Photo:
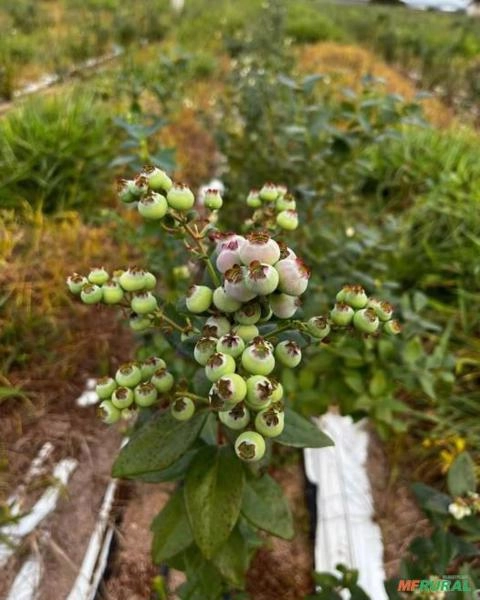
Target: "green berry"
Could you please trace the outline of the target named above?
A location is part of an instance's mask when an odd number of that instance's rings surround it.
[[[352,322],[355,311],[350,306],[342,302],[340,302],[335,304],[334,308],[331,310],[330,315],[332,321],[335,325],[343,327],[348,325]]]
[[[215,337],[219,338],[225,335],[229,332],[231,328],[231,324],[229,320],[225,317],[219,316],[212,316],[207,319],[204,326],[203,330],[203,334],[206,336]]]
[[[121,416],[120,410],[109,400],[103,400],[98,407],[98,413],[103,422],[107,424],[113,424],[119,421]]]
[[[278,190],[276,185],[272,183],[265,183],[260,190],[259,195],[262,201],[271,202],[276,200],[279,194]]]
[[[156,276],[149,272],[145,273],[144,285],[144,289],[148,291],[151,291],[155,289],[157,282]]]
[[[279,436],[283,432],[284,426],[284,411],[278,411],[270,406],[269,408],[258,412],[255,418],[255,427],[258,433],[270,438]]]
[[[199,314],[208,310],[212,302],[213,296],[213,292],[209,287],[200,285],[192,285],[187,292],[186,304],[189,311],[195,314]]]
[[[248,424],[250,420],[250,413],[243,403],[239,403],[229,410],[223,411],[219,411],[218,415],[221,422],[230,429],[237,430],[245,428]]]
[[[195,405],[191,399],[187,397],[182,397],[173,401],[170,408],[172,416],[176,419],[180,421],[186,421],[190,419],[193,415],[195,411]]]
[[[157,167],[151,166],[147,166],[143,168],[143,173],[146,178],[148,182],[148,187],[152,190],[156,192],[161,191],[166,191],[170,190],[173,185],[173,183],[169,176],[163,171]]]
[[[213,337],[201,337],[194,347],[194,358],[200,365],[205,366],[212,355],[216,352],[217,342],[217,338]]]
[[[368,297],[365,291],[361,286],[354,285],[344,287],[344,298],[343,302],[355,309],[361,309],[367,306],[368,301]]]
[[[87,278],[81,275],[74,273],[67,278],[66,282],[70,292],[76,295],[80,294],[84,286],[88,284]]]
[[[252,208],[256,209],[261,207],[262,203],[261,199],[260,199],[258,190],[252,189],[249,193],[246,200],[246,204],[251,208]]]
[[[276,201],[275,207],[278,212],[287,211],[296,211],[296,204],[295,200],[292,195],[288,194],[284,196],[280,195]]]
[[[185,212],[189,210],[193,207],[195,202],[195,198],[193,192],[189,188],[189,187],[183,184],[174,184],[168,191],[167,196],[167,200],[170,207],[178,211]]]
[[[157,390],[161,394],[169,392],[172,388],[174,384],[174,379],[173,375],[164,368],[160,368],[155,371],[151,378],[151,382]]]
[[[259,321],[261,317],[261,306],[257,303],[250,303],[245,305],[244,305],[235,312],[234,317],[236,322],[242,325],[253,325]]]
[[[290,368],[294,368],[300,364],[302,358],[302,354],[300,346],[296,342],[289,340],[279,342],[275,348],[275,358],[285,366]]]
[[[242,305],[241,301],[236,300],[230,296],[226,293],[223,287],[217,287],[213,293],[213,303],[218,310],[225,313],[232,313],[238,310]]]
[[[235,373],[231,373],[231,374],[223,376],[217,380],[215,384],[216,392],[220,398],[232,406],[242,401],[246,397],[247,391],[247,386],[245,380],[239,375]]]
[[[293,210],[284,210],[279,212],[276,218],[276,222],[279,227],[287,231],[292,231],[297,229],[299,223],[297,211]]]
[[[141,332],[151,328],[153,324],[150,318],[144,316],[133,314],[129,320],[129,324],[131,329],[136,332]]]
[[[267,378],[261,375],[253,375],[247,379],[247,397],[246,401],[249,408],[258,411],[266,408],[271,404],[273,388],[271,381]]]
[[[246,286],[246,279],[248,271],[246,267],[235,264],[224,273],[224,288],[227,295],[242,303],[252,300],[257,295]]]
[[[246,371],[254,375],[267,375],[271,373],[275,366],[275,359],[272,351],[269,345],[264,342],[262,338],[256,338],[242,353],[241,361],[242,365]]]
[[[221,208],[223,204],[222,198],[218,189],[213,188],[211,189],[207,189],[204,196],[204,206],[210,210],[217,210]]]
[[[397,335],[402,332],[401,331],[401,326],[398,320],[391,320],[383,323],[383,331],[388,334],[393,335]]]
[[[381,321],[388,321],[392,318],[393,314],[393,306],[389,303],[385,301],[381,301],[374,298],[369,299],[367,307],[374,309],[377,315]]]
[[[258,328],[254,325],[237,325],[232,329],[233,333],[237,335],[243,339],[245,343],[248,343],[254,339],[259,336],[259,332]]]
[[[270,383],[272,387],[272,392],[270,397],[272,405],[278,403],[282,400],[284,395],[284,391],[283,387],[281,383],[275,379],[270,378]]]
[[[138,412],[133,408],[135,407],[129,407],[131,408],[126,408],[121,410],[120,412],[121,416],[121,419],[125,421],[132,420]]]
[[[117,188],[119,199],[123,202],[128,204],[138,200],[139,194],[139,190],[135,184],[134,180],[119,179],[117,184]]]
[[[95,304],[101,302],[103,295],[102,288],[94,284],[86,284],[82,289],[80,295],[82,301],[86,304]]]
[[[122,288],[126,291],[130,292],[139,291],[144,289],[145,283],[145,273],[143,270],[136,267],[131,267],[125,271],[121,274],[118,280]]]
[[[160,220],[167,214],[168,208],[167,199],[163,195],[153,192],[139,200],[137,207],[140,214],[143,218],[151,220]]]
[[[356,329],[364,333],[371,334],[377,331],[379,327],[379,320],[374,309],[370,308],[362,309],[355,312],[353,319],[353,324]]]
[[[256,294],[263,296],[273,293],[277,287],[279,282],[279,277],[278,273],[274,267],[268,264],[257,261],[252,261],[249,265],[245,281],[246,287]]]
[[[131,406],[134,400],[134,393],[130,388],[121,386],[117,388],[113,393],[111,399],[112,404],[117,408],[121,410],[130,406]]]
[[[166,368],[166,364],[164,360],[160,358],[155,356],[151,356],[143,361],[140,366],[142,378],[143,381],[150,379],[157,369]]]
[[[134,313],[142,315],[151,313],[155,311],[158,307],[157,301],[155,297],[150,291],[135,294],[131,301],[131,307]]]
[[[264,456],[266,447],[264,438],[259,433],[248,431],[240,434],[235,442],[235,452],[240,459],[246,462],[257,462]]]
[[[116,381],[111,377],[103,377],[97,381],[95,390],[99,399],[109,399],[117,387]]]
[[[221,337],[216,343],[216,351],[222,353],[227,354],[235,358],[241,355],[245,348],[245,342],[240,336],[230,333]]]
[[[330,326],[326,318],[320,316],[316,316],[309,319],[307,323],[307,328],[309,333],[314,337],[321,340],[327,337],[331,330]]]
[[[190,271],[187,265],[180,265],[182,266],[177,266],[173,268],[172,273],[173,271],[173,276],[175,279],[180,281],[183,280],[189,279],[190,275]]]
[[[124,292],[121,286],[117,282],[113,281],[109,281],[102,285],[102,299],[105,304],[112,305],[117,304],[121,302],[124,296]]]
[[[141,368],[135,362],[130,362],[120,366],[115,375],[115,379],[119,386],[121,386],[133,388],[141,382],[142,378]]]
[[[283,293],[278,294],[274,294],[269,297],[269,302],[272,312],[277,318],[286,319],[293,317],[299,307],[300,303],[298,296],[293,296]]]
[[[341,290],[336,294],[336,301],[337,303],[341,303],[345,302],[345,298],[347,290],[350,287],[348,286],[343,286]]]
[[[134,399],[136,404],[141,407],[148,407],[153,405],[157,400],[158,393],[156,387],[151,383],[143,383],[134,388]]]
[[[233,357],[229,355],[217,352],[210,357],[207,362],[205,368],[205,374],[210,381],[215,382],[223,376],[230,374],[235,372],[236,365]]]

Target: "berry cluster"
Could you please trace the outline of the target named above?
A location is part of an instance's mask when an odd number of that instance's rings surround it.
[[[298,215],[296,211],[296,201],[284,185],[276,185],[272,183],[265,183],[260,190],[252,189],[246,199],[247,206],[258,211],[254,216],[254,221],[262,220],[266,224],[275,224],[281,229],[289,231],[295,230],[298,226]]]
[[[468,492],[466,497],[456,497],[454,501],[448,505],[448,511],[456,520],[460,520],[466,517],[476,514],[480,514],[480,495],[475,492]]]

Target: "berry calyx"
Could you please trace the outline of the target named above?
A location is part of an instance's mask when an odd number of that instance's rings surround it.
[[[216,343],[216,351],[222,353],[227,354],[235,358],[241,355],[245,348],[245,343],[243,339],[239,336],[233,333],[229,333],[220,338]]]
[[[172,374],[165,368],[160,368],[155,371],[151,378],[151,382],[159,393],[161,394],[169,392],[172,388],[174,384],[174,378]]]
[[[131,301],[131,307],[133,311],[137,314],[141,315],[148,314],[154,312],[158,308],[158,304],[156,299],[151,292],[148,291],[135,294]]]
[[[104,423],[109,424],[113,424],[119,421],[121,417],[121,413],[119,409],[109,400],[103,400],[98,407],[98,414]]]
[[[112,404],[118,409],[122,410],[131,406],[134,401],[134,393],[130,388],[122,386],[117,388],[113,393],[111,399]]]
[[[273,353],[269,344],[264,342],[263,338],[255,338],[252,343],[243,351],[241,359],[242,365],[247,372],[254,375],[267,375],[271,373],[275,366],[275,359]]]
[[[235,452],[240,459],[246,462],[256,462],[262,459],[266,449],[265,440],[259,433],[248,431],[249,432],[244,432],[239,435],[235,442]]]
[[[140,200],[137,206],[140,215],[146,219],[153,220],[160,220],[167,214],[168,208],[167,199],[162,195],[156,192],[152,192]]]
[[[212,290],[209,287],[200,285],[192,285],[187,292],[186,304],[189,311],[195,314],[199,314],[208,310],[212,302],[213,294]]]
[[[238,430],[242,429],[246,427],[250,421],[250,413],[243,403],[239,403],[229,410],[223,411],[219,411],[218,415],[221,422],[230,429],[234,430]]]
[[[122,301],[124,296],[124,292],[120,284],[114,281],[109,281],[102,285],[102,299],[105,304],[112,305],[117,304]]]
[[[81,300],[86,304],[96,304],[102,301],[103,295],[102,288],[97,285],[93,284],[87,284],[83,286],[83,287],[80,293]]]
[[[378,300],[374,298],[370,298],[368,302],[368,307],[374,309],[377,315],[381,321],[388,321],[392,318],[393,314],[393,306],[389,303],[385,301]]]
[[[285,366],[290,368],[294,368],[300,364],[302,358],[302,354],[300,346],[294,341],[290,340],[286,340],[278,343],[275,348],[275,358]]]
[[[232,406],[245,399],[247,392],[247,386],[245,380],[239,375],[235,373],[231,373],[231,374],[223,376],[216,381],[215,386],[215,390],[219,397]]]
[[[137,200],[141,194],[141,190],[137,187],[134,180],[129,180],[121,178],[117,180],[117,192],[120,200],[127,204],[131,203]]]
[[[70,292],[76,295],[80,294],[83,288],[88,282],[87,278],[81,275],[74,273],[67,278],[66,282]]]
[[[117,387],[116,381],[111,377],[106,377],[100,378],[97,382],[95,390],[99,399],[109,399]]]
[[[343,302],[355,309],[361,309],[367,306],[368,301],[368,297],[365,291],[362,286],[356,285],[350,285],[343,288],[344,293],[344,297]]]
[[[274,265],[279,275],[279,290],[282,292],[291,296],[299,296],[304,293],[308,286],[311,271],[299,257],[282,259]]]
[[[185,212],[189,210],[193,207],[195,202],[195,198],[193,193],[187,185],[183,184],[175,184],[168,190],[167,197],[167,201],[169,206],[174,209],[181,212]]]
[[[195,405],[191,399],[187,397],[182,397],[173,401],[170,407],[171,413],[174,418],[180,421],[185,421],[190,419],[193,415],[195,411]]]
[[[140,383],[142,379],[142,375],[140,367],[135,362],[130,362],[120,366],[115,375],[115,379],[119,386],[130,387],[134,387]]]
[[[356,311],[353,317],[353,324],[356,329],[364,333],[370,334],[374,333],[378,330],[380,321],[374,309],[372,308],[359,309],[361,310]]]
[[[156,387],[151,383],[143,383],[134,388],[134,399],[136,404],[141,407],[148,407],[153,405],[157,400],[158,393]]]
[[[199,339],[194,348],[194,357],[197,362],[202,366],[206,365],[209,359],[217,350],[217,338],[213,337],[203,337]]]
[[[231,328],[231,324],[226,317],[218,316],[210,316],[206,321],[203,330],[203,334],[206,336],[216,337],[219,338],[225,335],[229,332]]]
[[[248,268],[247,275],[245,282],[248,289],[258,295],[264,296],[273,293],[277,287],[279,282],[279,275],[275,268],[269,264],[260,262],[257,260],[251,262]]]
[[[351,323],[355,312],[353,308],[343,302],[337,302],[333,308],[330,313],[330,317],[333,323],[338,326],[345,327]]]
[[[130,292],[139,291],[144,289],[145,283],[145,274],[144,270],[136,267],[130,267],[120,275],[118,281],[124,290]]]
[[[257,295],[246,286],[247,268],[236,264],[234,266],[226,271],[224,277],[224,287],[226,294],[240,302],[247,302],[251,300]]]
[[[321,316],[316,316],[309,319],[307,323],[307,328],[309,333],[314,337],[320,340],[324,339],[330,334],[331,328],[326,318]]]
[[[280,257],[280,248],[276,241],[266,232],[254,232],[246,235],[246,242],[240,249],[239,254],[244,265],[250,265],[251,262],[256,261],[272,265],[276,263]]]
[[[287,211],[296,211],[296,201],[290,193],[285,195],[281,195],[277,198],[276,202],[275,207],[278,212]]]
[[[222,377],[235,372],[236,367],[234,358],[232,356],[222,353],[217,352],[208,359],[205,368],[205,372],[206,376],[210,381],[215,382]]]
[[[269,408],[258,412],[255,418],[255,427],[258,433],[262,434],[263,436],[271,438],[279,436],[283,432],[284,426],[284,411],[279,411],[272,407]]]

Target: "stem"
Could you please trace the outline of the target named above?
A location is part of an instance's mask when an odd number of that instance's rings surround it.
[[[280,326],[268,333],[263,336],[265,339],[271,337],[272,337],[286,330],[295,328],[291,326],[294,325],[290,322]]]
[[[202,258],[205,262],[211,278],[215,286],[218,287],[222,284],[215,269],[208,255],[205,247],[202,242],[202,236],[195,232],[192,228],[188,223],[184,223],[183,226],[185,230],[190,236],[197,246]]]
[[[168,317],[162,312],[160,310],[155,313],[155,316],[167,323],[172,327],[181,333],[183,333],[186,331],[186,327],[183,327]]]
[[[177,397],[187,397],[193,400],[195,400],[204,404],[209,404],[209,399],[189,392],[182,392],[180,391],[175,393],[176,398]]]

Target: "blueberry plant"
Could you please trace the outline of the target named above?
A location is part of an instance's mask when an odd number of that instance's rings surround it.
[[[294,533],[290,510],[279,486],[266,471],[274,443],[297,448],[330,446],[333,442],[315,425],[292,410],[281,383],[282,371],[299,366],[305,346],[326,344],[338,331],[361,335],[396,335],[400,329],[389,304],[369,297],[359,285],[343,286],[332,309],[324,314],[302,319],[301,297],[307,290],[311,271],[279,235],[298,228],[296,202],[284,186],[268,183],[248,194],[246,204],[254,210],[250,219],[239,225],[239,232],[222,232],[217,226],[223,201],[219,191],[210,189],[197,201],[188,186],[174,183],[166,173],[155,167],[146,167],[132,180],[121,180],[118,193],[122,202],[135,205],[143,218],[158,224],[159,230],[182,240],[191,255],[190,267],[194,280],[185,297],[174,306],[162,300],[155,275],[134,266],[110,274],[103,268],[93,268],[88,275],[72,274],[67,281],[68,288],[85,303],[114,305],[124,311],[134,332],[159,330],[182,358],[197,365],[196,374],[188,380],[175,378],[164,358],[156,356],[122,365],[112,376],[99,379],[97,388],[103,420],[109,425],[124,419],[132,422],[132,434],[113,466],[114,476],[152,482],[179,481],[175,492],[153,523],[153,559],[187,572],[187,582],[180,591],[181,598],[216,599],[229,589],[243,590],[250,557],[261,542],[260,530],[289,540]]]

